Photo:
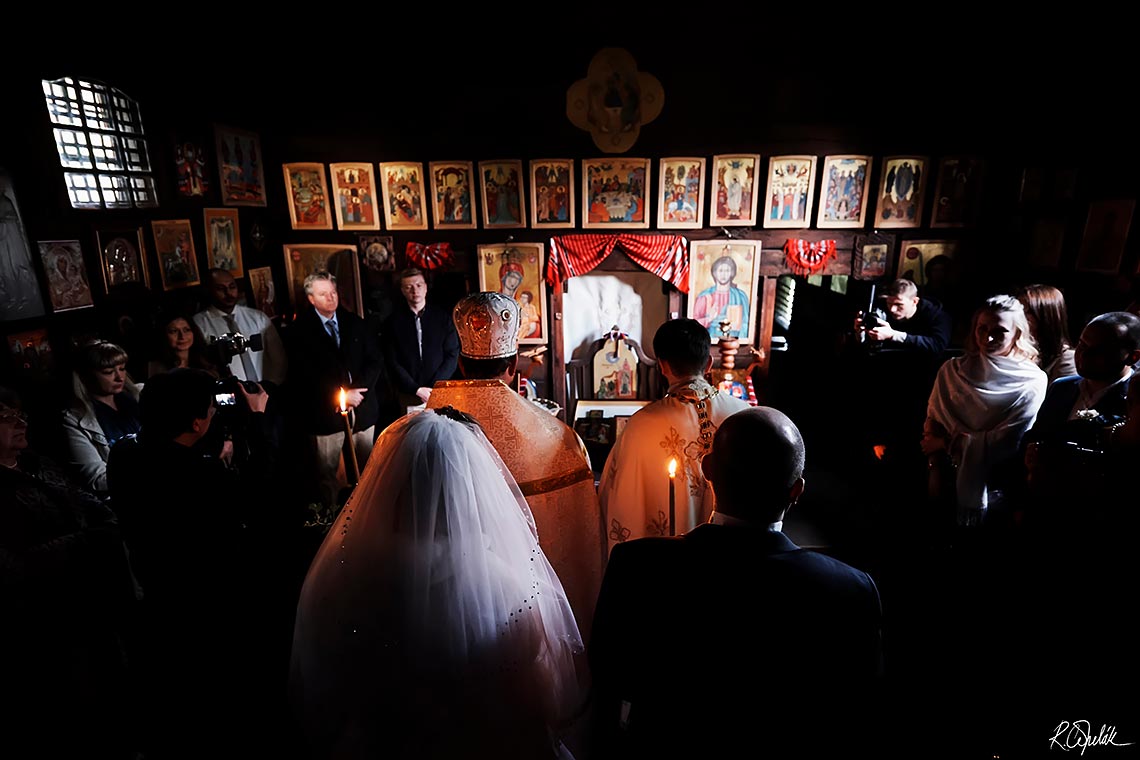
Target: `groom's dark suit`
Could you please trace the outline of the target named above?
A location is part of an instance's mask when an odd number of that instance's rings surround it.
[[[827,686],[863,689],[871,687],[879,673],[881,608],[877,588],[869,575],[824,555],[801,549],[782,534],[760,527],[707,524],[677,538],[645,538],[614,546],[599,597],[588,654],[594,682],[597,747],[603,756],[681,756],[679,745],[699,732],[699,743],[707,750],[710,737],[718,743],[761,745],[790,727],[775,718],[785,699],[789,710],[820,715],[820,705],[803,706],[791,694],[827,693]]]
[[[1064,437],[1067,432],[1072,433],[1075,427],[1069,424],[1069,416],[1080,395],[1080,385],[1082,378],[1077,375],[1057,379],[1050,384],[1033,426],[1026,435],[1028,441],[1049,441]],[[1112,386],[1095,405],[1096,411],[1105,416],[1125,416],[1128,381]]]

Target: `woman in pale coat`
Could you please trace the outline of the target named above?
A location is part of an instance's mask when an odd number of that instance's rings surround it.
[[[980,525],[996,496],[995,485],[1000,483],[1003,470],[1017,464],[1021,439],[1033,424],[1047,388],[1047,376],[1036,364],[1038,353],[1021,303],[1011,295],[992,296],[975,313],[965,355],[946,361],[939,370],[930,398],[921,450],[930,458],[932,474],[940,472],[939,459],[947,455],[953,464],[959,526]]]
[[[107,494],[106,464],[112,445],[125,435],[138,433],[140,428],[138,389],[128,376],[125,368],[128,356],[124,349],[107,341],[97,340],[81,346],[76,353],[73,380],[74,401],[62,417],[67,446],[67,464],[78,485],[98,494]]]

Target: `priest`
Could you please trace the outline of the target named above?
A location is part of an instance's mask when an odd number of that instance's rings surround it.
[[[565,588],[584,639],[588,636],[604,566],[606,552],[592,470],[583,442],[571,428],[540,406],[522,397],[512,387],[518,361],[519,307],[514,298],[494,292],[478,292],[461,299],[452,312],[460,343],[459,367],[464,380],[437,381],[427,403],[429,409],[450,406],[475,417],[512,474],[531,509],[537,529],[539,543]]]

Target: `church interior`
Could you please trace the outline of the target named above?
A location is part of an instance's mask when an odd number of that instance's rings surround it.
[[[1063,291],[1071,346],[1098,314],[1136,310],[1140,301],[1140,246],[1132,224],[1140,188],[1130,123],[1116,115],[1120,83],[1102,76],[1114,52],[1078,64],[1021,43],[1025,67],[964,63],[961,38],[895,57],[884,45],[846,43],[843,56],[800,43],[786,50],[652,36],[588,35],[554,49],[533,31],[490,49],[443,40],[415,49],[396,43],[365,53],[331,46],[302,66],[303,48],[256,46],[247,55],[201,60],[195,66],[44,58],[7,69],[1,146],[0,385],[18,396],[29,448],[47,459],[68,460],[58,420],[71,400],[84,342],[96,337],[123,347],[126,374],[145,389],[150,380],[159,316],[207,309],[214,269],[231,272],[240,305],[264,314],[288,346],[314,307],[307,273],[333,271],[341,305],[380,342],[390,315],[406,310],[403,269],[422,270],[429,304],[448,313],[471,292],[496,291],[516,298],[523,323],[513,387],[581,437],[598,488],[624,425],[670,389],[653,350],[654,334],[667,320],[696,319],[710,331],[711,383],[723,393],[786,413],[804,435],[806,487],[782,525],[790,540],[868,573],[882,603],[882,666],[873,721],[849,742],[876,756],[1033,757],[1048,755],[1061,723],[1084,720],[1119,731],[1115,743],[1140,742],[1136,693],[1135,538],[1084,517],[1107,503],[1135,510],[1135,498],[1093,479],[1067,507],[1064,530],[1045,546],[1022,547],[1019,510],[990,532],[963,534],[938,513],[919,439],[935,367],[880,357],[853,326],[857,313],[877,308],[893,279],[906,277],[950,314],[950,340],[934,357],[940,364],[969,354],[974,312],[992,297],[1038,283]],[[281,758],[310,757],[288,688],[294,616],[307,569],[343,505],[314,503],[290,412],[281,412],[278,473],[263,497],[271,507],[249,629],[235,634],[249,653],[233,752]],[[100,713],[91,756],[151,757],[138,744],[141,696],[128,677]],[[374,438],[411,403],[395,386],[369,391],[381,400]],[[351,442],[339,470],[344,499],[360,476]],[[580,735],[566,741],[575,758],[603,757]],[[96,674],[68,709],[106,694]],[[219,525],[226,519],[205,505],[183,520]],[[280,399],[303,363],[292,352]]]

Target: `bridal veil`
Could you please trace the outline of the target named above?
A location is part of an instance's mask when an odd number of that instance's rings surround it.
[[[329,532],[310,567],[300,596],[294,635],[291,690],[314,746],[333,756],[359,756],[381,751],[394,755],[429,756],[432,744],[443,752],[455,750],[472,732],[523,737],[531,727],[554,729],[579,707],[582,640],[562,586],[537,542],[533,519],[514,479],[478,427],[439,411],[403,417],[381,434],[358,487]]]

